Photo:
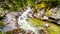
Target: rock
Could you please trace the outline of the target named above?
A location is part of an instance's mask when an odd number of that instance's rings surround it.
[[[21,32],[18,34],[35,34],[33,31],[29,30],[27,30],[21,29]]]
[[[29,30],[27,30],[25,34],[35,34],[33,31]]]
[[[49,17],[47,16],[45,16],[40,19],[42,20],[48,20]]]
[[[43,24],[43,26],[47,28],[48,26],[49,28],[49,24]]]
[[[38,33],[43,34],[47,34],[49,33],[45,30],[42,29],[38,31],[40,32]]]
[[[40,10],[38,8],[37,12],[34,13],[34,17],[39,18],[37,19],[41,19],[44,13],[44,9]]]
[[[60,21],[59,19],[56,23],[60,25]]]
[[[8,31],[3,34],[19,34],[21,30],[22,29],[16,29],[14,30]]]
[[[13,12],[6,14],[6,16],[4,20],[4,25],[5,25],[3,29],[3,31],[6,31],[4,32],[16,29],[20,28],[19,27],[17,20],[17,17],[20,15],[16,12]]]
[[[33,18],[33,15],[32,14],[34,13],[30,12],[26,15],[29,17]]]
[[[50,9],[52,15],[49,17],[56,19],[60,19],[60,6],[59,8],[58,7]]]

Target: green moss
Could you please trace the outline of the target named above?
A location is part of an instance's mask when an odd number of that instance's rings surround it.
[[[39,20],[35,18],[29,18],[28,20],[29,20],[29,22],[32,24],[32,26],[35,26],[41,29],[42,28],[45,29],[49,34],[59,34],[60,33],[60,26],[58,26],[54,24],[46,21]],[[41,26],[45,24],[49,24],[49,27],[48,28],[45,28],[44,26]],[[37,26],[36,25],[37,25]]]

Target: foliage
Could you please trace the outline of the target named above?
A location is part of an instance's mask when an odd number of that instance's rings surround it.
[[[39,5],[40,6],[42,1],[43,3],[48,4],[45,6],[50,7],[60,5],[60,1],[58,0],[1,0],[2,3],[2,1],[5,2],[3,6],[4,9],[8,9],[13,11],[17,11],[20,7],[24,7],[24,8],[29,5],[29,6],[33,7],[32,6]],[[35,6],[37,7],[39,6]]]

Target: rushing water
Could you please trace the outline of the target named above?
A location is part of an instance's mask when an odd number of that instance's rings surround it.
[[[29,18],[27,16],[28,12],[31,12],[32,11],[30,7],[27,7],[27,9],[18,19],[18,23],[20,27],[21,28],[25,30],[30,30],[34,32],[36,34],[38,34],[38,29],[36,27],[32,27],[26,19]]]

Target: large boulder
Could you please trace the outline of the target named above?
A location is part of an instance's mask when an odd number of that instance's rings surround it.
[[[50,9],[52,15],[49,17],[56,19],[60,19],[60,7],[58,7]]]
[[[5,25],[3,29],[3,31],[6,31],[4,32],[16,29],[20,28],[19,27],[17,20],[17,19],[19,15],[18,14],[20,13],[16,12],[12,12],[5,15],[6,16],[4,20],[4,25]]]

